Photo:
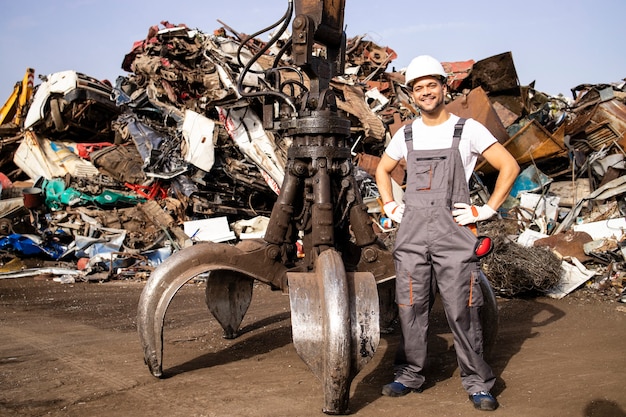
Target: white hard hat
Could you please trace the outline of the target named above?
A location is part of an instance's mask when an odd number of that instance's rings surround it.
[[[421,77],[428,76],[438,76],[443,77],[444,81],[448,76],[440,62],[431,56],[427,55],[422,55],[414,58],[408,65],[405,75],[405,85],[410,86],[412,82]]]

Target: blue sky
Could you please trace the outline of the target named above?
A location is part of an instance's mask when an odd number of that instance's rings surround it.
[[[524,2],[476,0],[472,1],[449,0],[444,2],[417,0],[346,0],[345,24],[348,37],[366,34],[369,40],[395,50],[399,57],[390,65],[398,69],[405,67],[415,55],[430,54],[442,61],[479,60],[511,50],[521,85],[528,85],[534,80],[536,89],[551,95],[562,93],[571,98],[570,89],[580,84],[613,83],[626,78],[626,56],[623,43],[623,27],[626,14],[626,0],[528,0]],[[117,76],[126,74],[120,67],[124,56],[132,47],[133,42],[145,38],[149,27],[165,20],[209,33],[221,26],[218,19],[240,32],[252,33],[276,21],[286,10],[288,0],[196,0],[107,0],[62,0],[50,1],[32,0],[25,3],[4,0],[0,17],[0,104],[4,102],[28,66],[34,68],[36,76],[71,69],[114,82]]]

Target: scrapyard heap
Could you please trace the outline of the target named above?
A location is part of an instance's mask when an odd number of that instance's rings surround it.
[[[173,252],[201,240],[234,241],[260,235],[282,183],[290,140],[266,120],[269,109],[257,92],[268,86],[298,94],[310,81],[289,70],[294,63],[286,40],[259,58],[241,81],[247,96],[238,93],[237,82],[244,67],[265,43],[259,39],[246,37],[225,25],[211,34],[164,22],[149,29],[146,39],[135,43],[121,65],[130,75],[119,77],[113,85],[73,71],[49,75],[35,90],[30,101],[9,120],[4,112],[1,126],[2,198],[0,205],[0,245],[5,274],[53,265],[61,266],[64,278],[91,280],[148,276],[153,268]],[[559,297],[596,275],[593,285],[607,285],[621,291],[625,255],[624,248],[626,111],[624,84],[574,86],[571,98],[553,97],[519,84],[511,52],[480,60],[443,63],[449,74],[449,110],[462,117],[472,117],[484,124],[516,158],[523,170],[497,221],[482,225],[482,232],[496,238],[496,251],[483,259],[484,269],[496,290],[507,296],[534,290],[550,290]],[[418,114],[405,90],[403,71],[388,70],[397,54],[358,35],[347,40],[345,73],[331,81],[338,107],[351,121],[352,157],[358,169],[355,175],[378,234],[391,246],[395,230],[382,216],[372,175],[385,144],[394,132]],[[479,161],[471,186],[474,200],[485,202],[493,180],[493,167]],[[563,262],[573,265],[569,282],[553,291],[556,283],[562,283]],[[403,169],[393,173],[400,190],[405,177]],[[274,71],[281,71],[282,85],[275,86]],[[593,264],[597,272],[587,270],[582,263]],[[525,258],[525,266],[512,265]]]

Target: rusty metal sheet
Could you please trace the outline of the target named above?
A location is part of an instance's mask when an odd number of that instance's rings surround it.
[[[380,157],[365,153],[359,153],[356,158],[356,164],[364,170],[373,177],[375,177],[376,168],[381,158]],[[406,170],[405,169],[406,164],[403,158],[398,165],[392,170],[391,174],[391,178],[399,184],[403,184],[404,182]]]
[[[614,100],[604,102],[599,105],[592,117],[593,122],[599,125],[606,123],[609,126],[619,145],[624,149],[626,144],[626,104],[618,100],[614,99]]]
[[[391,136],[395,135],[396,132],[405,125],[412,121],[412,119],[405,120],[403,121],[401,117],[400,113],[397,112],[393,114],[393,121],[388,123],[388,126],[389,132]]]
[[[526,95],[523,88],[518,88],[520,89],[510,90],[505,93],[501,94],[495,94],[489,91],[489,96],[492,103],[498,103],[505,108],[518,115],[521,116],[532,112],[532,109],[525,104],[523,99]]]
[[[545,238],[539,239],[534,242],[534,247],[548,247],[557,252],[564,257],[573,257],[577,259],[581,262],[592,260],[594,258],[584,253],[584,244],[593,240],[589,234],[585,232],[568,231],[563,233],[559,233]]]
[[[585,142],[587,143],[590,149],[587,151],[597,151],[606,146],[618,141],[620,136],[611,125],[608,121],[602,124],[589,126],[589,128],[585,130],[586,138]],[[578,148],[584,151],[584,148]]]
[[[523,127],[503,145],[515,158],[520,166],[530,163],[557,156],[566,154],[567,151],[563,144],[535,120],[533,120]],[[475,171],[481,171],[486,174],[494,172],[494,168],[486,161],[484,160],[475,167]]]
[[[520,115],[512,111],[501,103],[495,100],[492,104],[494,110],[502,122],[503,126],[506,128],[513,124],[519,119]]]
[[[623,149],[626,144],[626,105],[617,99],[614,99],[609,101],[601,102],[591,106],[586,106],[577,110],[577,117],[570,123],[566,126],[566,133],[572,136],[572,141],[578,149],[586,153],[599,150],[603,147],[606,147],[616,143]]]
[[[519,82],[517,73],[514,64],[511,52],[506,52],[476,62],[473,67],[470,76],[472,88],[481,87],[485,90],[491,93],[504,91],[519,88]]]
[[[449,111],[461,117],[472,118],[480,122],[497,138],[500,143],[505,143],[510,137],[500,119],[492,106],[490,101],[486,93],[481,87],[477,87],[468,94],[460,97],[450,103],[446,106]]]

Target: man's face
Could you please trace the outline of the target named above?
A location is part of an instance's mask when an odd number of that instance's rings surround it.
[[[417,79],[412,86],[412,95],[415,102],[420,111],[427,114],[436,112],[440,107],[444,105],[444,101],[446,90],[446,86],[436,77],[427,76]]]

